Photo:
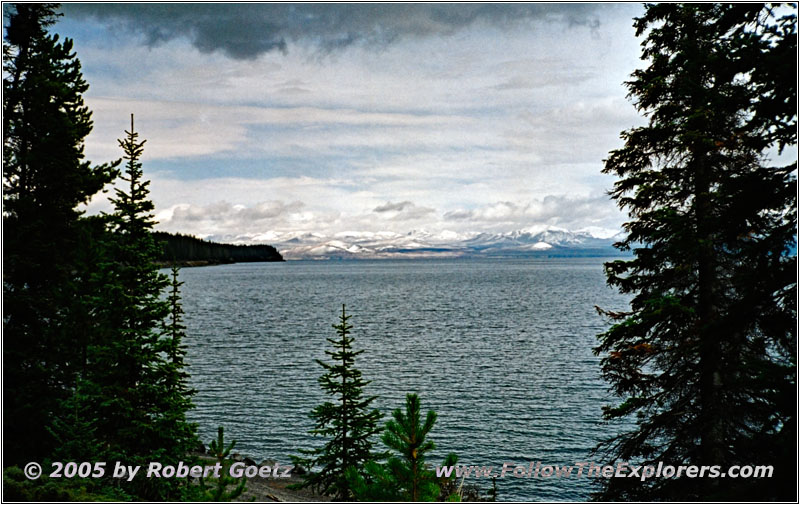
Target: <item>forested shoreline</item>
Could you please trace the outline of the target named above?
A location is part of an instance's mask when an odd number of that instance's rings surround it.
[[[157,263],[166,266],[196,266],[245,262],[279,262],[284,260],[280,253],[271,245],[244,245],[219,243],[205,240],[190,235],[157,231],[152,233],[155,240],[162,245],[162,252]]]

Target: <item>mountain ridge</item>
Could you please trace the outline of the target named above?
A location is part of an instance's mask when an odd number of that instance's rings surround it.
[[[551,226],[540,226],[506,232],[470,232],[460,233],[451,231],[431,232],[424,230],[413,230],[403,234],[386,231],[379,232],[351,231],[338,232],[328,235],[316,232],[292,232],[282,233],[270,232],[262,234],[231,236],[210,236],[211,240],[240,244],[271,243],[285,259],[369,259],[457,257],[538,256],[596,256],[619,255],[619,251],[613,248],[613,244],[624,237],[621,233],[609,236],[609,232],[596,234],[586,231],[573,231]]]

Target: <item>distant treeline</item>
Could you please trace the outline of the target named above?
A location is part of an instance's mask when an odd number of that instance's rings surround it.
[[[207,241],[190,235],[178,234],[163,232],[154,232],[155,239],[163,244],[163,251],[161,260],[164,264],[190,266],[242,262],[252,262],[283,261],[283,256],[271,245],[244,245],[224,244]]]

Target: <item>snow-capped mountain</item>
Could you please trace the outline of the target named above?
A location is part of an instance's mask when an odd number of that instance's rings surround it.
[[[596,255],[615,254],[611,244],[621,239],[620,233],[612,236],[606,231],[572,231],[555,227],[534,227],[505,233],[468,232],[460,233],[451,231],[431,232],[424,230],[415,230],[407,233],[350,231],[337,233],[330,235],[302,232],[278,233],[272,232],[256,235],[232,237],[208,237],[214,240],[222,240],[235,243],[268,243],[276,247],[286,259],[346,259],[442,257],[496,256],[553,255]]]

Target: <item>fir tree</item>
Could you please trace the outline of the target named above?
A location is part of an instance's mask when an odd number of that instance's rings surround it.
[[[3,388],[4,464],[40,459],[55,447],[47,428],[53,421],[51,414],[72,395],[86,344],[72,332],[79,325],[77,313],[87,311],[81,285],[90,274],[77,259],[87,247],[82,240],[86,222],[77,208],[117,176],[115,164],[92,167],[83,155],[83,141],[92,129],[91,114],[81,98],[88,86],[82,76],[80,63],[72,51],[72,40],[48,34],[48,28],[56,22],[56,4],[16,4],[10,6],[3,47],[3,269]]]
[[[59,410],[54,415],[48,430],[56,442],[56,446],[51,455],[53,461],[95,461],[103,451],[102,442],[97,436],[96,429],[96,417],[84,408],[86,400],[83,389],[83,382],[79,378],[77,386],[70,396],[59,403]]]
[[[196,425],[186,421],[186,413],[194,407],[191,398],[196,392],[187,385],[189,376],[184,361],[186,346],[183,342],[186,327],[183,323],[180,287],[183,283],[178,280],[179,269],[173,266],[171,274],[170,290],[167,297],[169,312],[158,345],[161,360],[159,361],[160,375],[159,382],[162,388],[162,395],[157,406],[161,414],[154,420],[155,430],[161,439],[160,446],[156,449],[155,456],[171,462],[182,461],[184,456],[196,446]]]
[[[302,451],[306,458],[295,458],[296,462],[308,468],[322,466],[319,472],[308,474],[302,486],[310,486],[322,493],[333,496],[337,500],[348,500],[353,497],[344,471],[350,467],[362,468],[364,463],[374,458],[371,438],[381,431],[378,425],[381,415],[376,409],[369,409],[375,397],[363,397],[363,388],[370,383],[364,380],[360,371],[355,368],[355,359],[363,350],[353,351],[351,346],[354,338],[349,335],[352,327],[348,322],[351,316],[347,315],[343,304],[339,324],[334,324],[339,339],[327,338],[328,342],[333,346],[334,351],[325,351],[333,362],[329,363],[317,360],[326,372],[319,378],[320,385],[327,395],[334,396],[334,401],[325,402],[314,409],[311,414],[316,426],[310,433],[316,436],[328,437],[329,441],[322,447],[314,450]]]
[[[189,373],[185,370],[187,365],[185,364],[186,346],[182,341],[186,336],[186,327],[183,323],[183,310],[181,302],[181,295],[180,288],[184,283],[179,280],[179,267],[173,266],[171,272],[170,290],[167,299],[169,306],[169,314],[164,326],[162,342],[162,350],[166,356],[164,364],[164,381],[168,391],[180,395],[181,399],[181,406],[180,411],[185,412],[193,407],[190,397],[196,392],[188,386]]]
[[[169,303],[159,297],[168,285],[167,277],[158,272],[153,262],[158,250],[150,234],[153,225],[152,212],[153,206],[148,197],[148,181],[144,181],[140,161],[144,142],[138,142],[132,119],[131,131],[126,131],[127,137],[119,142],[127,161],[122,179],[129,184],[127,189],[115,188],[116,197],[111,200],[116,210],[111,216],[115,241],[111,244],[111,264],[98,266],[108,270],[109,280],[104,286],[105,315],[108,332],[104,341],[98,342],[93,348],[92,363],[93,381],[102,391],[97,409],[104,424],[102,434],[120,454],[114,455],[119,458],[131,456],[130,451],[135,447],[152,449],[156,446],[150,418],[156,415],[156,385],[155,366],[161,362],[159,340],[162,321],[169,316]]]
[[[629,213],[628,236],[617,247],[634,252],[634,259],[605,264],[609,284],[633,296],[629,313],[606,313],[617,323],[601,336],[602,372],[623,403],[605,410],[606,420],[636,416],[637,428],[614,437],[599,448],[614,461],[630,461],[634,464],[711,465],[775,464],[775,479],[724,481],[718,478],[674,479],[607,479],[599,498],[606,500],[666,500],[795,499],[796,381],[796,163],[777,167],[766,158],[766,150],[796,144],[796,15],[784,6],[785,15],[778,14],[775,7],[756,4],[648,4],[645,15],[634,22],[639,36],[646,32],[642,56],[650,65],[635,72],[627,87],[650,124],[624,132],[625,147],[611,153],[603,172],[619,176],[611,195]]]
[[[167,276],[158,272],[155,260],[161,252],[152,235],[153,205],[149,198],[149,181],[144,180],[140,159],[144,143],[135,131],[131,116],[131,129],[119,143],[124,152],[126,188],[117,188],[112,202],[116,210],[110,217],[113,239],[108,245],[108,261],[96,266],[103,277],[98,315],[105,333],[89,348],[87,368],[86,410],[96,414],[96,432],[106,448],[104,458],[138,464],[158,461],[165,465],[177,463],[195,443],[194,427],[185,421],[185,412],[191,407],[190,392],[186,387],[183,358],[181,310],[177,277],[173,281],[173,292],[164,300],[162,295],[169,283]],[[131,491],[144,498],[165,499],[172,497],[176,491],[177,481],[172,479],[140,479],[131,484]]]

